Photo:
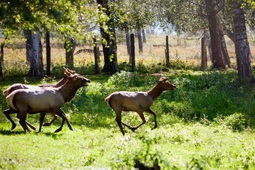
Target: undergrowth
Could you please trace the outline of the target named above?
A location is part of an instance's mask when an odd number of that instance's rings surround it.
[[[161,167],[173,169],[205,169],[209,167],[217,169],[251,169],[255,166],[253,161],[255,150],[250,146],[249,136],[254,130],[255,119],[254,114],[255,107],[253,103],[255,98],[254,87],[248,83],[244,83],[237,78],[237,74],[235,70],[221,71],[208,71],[204,72],[188,70],[170,70],[156,74],[135,72],[121,71],[113,75],[85,75],[92,80],[89,86],[78,90],[74,100],[64,105],[63,109],[66,113],[71,123],[78,131],[74,132],[64,131],[60,135],[52,133],[60,123],[60,119],[51,127],[43,127],[42,134],[35,135],[31,134],[23,134],[20,126],[20,131],[9,132],[11,124],[2,114],[0,118],[1,125],[0,134],[6,139],[9,135],[12,140],[24,137],[32,138],[27,143],[44,140],[45,144],[26,146],[26,150],[31,151],[25,155],[19,152],[12,158],[14,151],[10,148],[14,143],[10,146],[4,143],[5,148],[9,148],[6,156],[0,158],[0,168],[15,168],[32,166],[28,161],[32,153],[39,152],[45,147],[53,154],[44,162],[39,154],[36,168],[41,168],[46,164],[47,168],[55,162],[54,168],[78,168],[90,166],[102,167],[106,166],[115,169],[127,169],[134,166],[137,159],[146,165],[151,167],[156,159]],[[153,123],[153,116],[145,113],[147,123],[138,129],[135,133],[125,129],[127,136],[123,138],[115,121],[115,114],[103,100],[107,95],[115,91],[148,91],[158,82],[159,75],[166,77],[177,86],[177,90],[164,92],[153,104],[152,109],[156,112],[159,127],[152,131]],[[123,113],[123,122],[133,125],[138,125],[141,121],[136,113]],[[35,80],[28,78],[18,79],[23,83],[33,84],[52,83],[59,79],[58,76],[41,80]],[[39,114],[35,115],[28,115],[28,120],[34,124],[39,122]],[[14,81],[5,81],[1,87],[1,91],[6,88]],[[8,108],[3,96],[1,96],[3,109]],[[87,72],[79,68],[77,72],[82,74]],[[53,148],[62,148],[61,153]],[[16,155],[23,155],[22,159]],[[46,120],[52,119],[49,115]],[[54,147],[49,146],[54,142]],[[79,161],[74,158],[79,156]],[[1,146],[0,149],[6,150]]]

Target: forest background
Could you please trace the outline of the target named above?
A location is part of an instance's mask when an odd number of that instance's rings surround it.
[[[253,140],[255,119],[254,114],[254,83],[253,76],[254,36],[254,1],[141,1],[61,1],[41,1],[6,1],[0,2],[0,23],[3,34],[1,41],[1,87],[1,92],[13,83],[35,84],[54,83],[63,76],[63,67],[66,66],[91,79],[90,86],[79,90],[74,100],[64,105],[63,110],[67,113],[68,118],[75,127],[75,131],[64,130],[60,133],[52,133],[60,123],[55,123],[50,127],[44,127],[42,133],[24,133],[19,125],[14,131],[10,131],[10,124],[4,115],[0,116],[0,143],[0,168],[6,169],[15,168],[53,168],[57,169],[66,168],[88,168],[128,169],[135,166],[137,160],[148,166],[152,166],[156,159],[163,169],[195,169],[199,168],[218,169],[251,169],[255,167],[254,162],[255,148]],[[117,90],[146,91],[154,86],[162,74],[179,87],[173,92],[166,92],[155,102],[152,108],[157,114],[159,125],[157,129],[151,130],[153,121],[151,115],[146,115],[148,123],[135,132],[126,130],[126,136],[122,136],[114,120],[115,114],[103,101],[104,97]],[[122,120],[131,124],[136,124],[140,121],[135,113],[125,113]],[[135,58],[131,51],[130,38],[130,33],[135,33]],[[29,115],[28,120],[34,124],[38,124],[39,115]],[[1,93],[1,109],[8,108],[5,98]],[[155,28],[163,32],[160,34],[155,34]],[[96,60],[101,52],[100,61]],[[169,64],[166,58],[170,57]]]

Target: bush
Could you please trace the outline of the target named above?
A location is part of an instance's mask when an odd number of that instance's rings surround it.
[[[224,118],[223,119],[219,117],[214,120],[221,125],[223,125],[229,128],[234,131],[243,131],[247,126],[248,122],[246,118],[242,113],[237,113],[237,112],[232,114],[228,116],[227,116]]]

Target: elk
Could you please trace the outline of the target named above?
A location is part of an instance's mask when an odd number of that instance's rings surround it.
[[[50,87],[56,88],[61,86],[65,84],[68,80],[69,79],[68,76],[66,76],[63,78],[55,84],[51,85],[52,84],[43,84],[39,86],[30,85],[17,83],[12,85],[5,90],[3,92],[4,95],[7,96],[12,92],[19,89],[29,89],[40,90],[45,88]],[[12,113],[16,113],[17,112],[10,108],[9,109],[4,111],[5,116],[11,121],[12,125],[12,126],[11,130],[15,129],[16,125],[14,121],[10,118],[10,114]],[[53,118],[50,122],[46,123],[43,124],[45,126],[49,126],[57,119],[57,115],[53,113],[51,113],[53,117]],[[67,68],[64,68],[64,73],[74,74],[76,72]],[[26,124],[31,128],[34,130],[36,129],[32,124],[26,121]],[[39,132],[41,132],[42,124],[43,122],[40,122]],[[44,118],[46,113],[40,113],[42,118],[42,115]],[[68,119],[67,121],[69,122]],[[71,128],[70,130],[72,130]]]
[[[66,72],[65,73],[69,80],[63,85],[57,88],[48,87],[48,88],[36,90],[34,89],[19,89],[14,91],[7,96],[6,100],[11,110],[14,110],[17,114],[17,118],[19,118],[19,122],[25,132],[29,130],[26,123],[26,119],[27,113],[32,114],[38,113],[43,113],[40,118],[40,122],[42,122],[44,118],[46,112],[54,113],[61,117],[62,121],[61,125],[55,132],[61,131],[65,121],[67,122],[69,129],[72,129],[71,125],[67,119],[65,112],[61,108],[64,103],[68,102],[73,99],[78,89],[84,86],[87,86],[90,80],[84,77],[77,73],[73,74]]]
[[[150,109],[152,105],[154,100],[158,98],[162,93],[163,91],[170,90],[175,90],[176,86],[167,80],[167,78],[161,77],[158,83],[152,89],[147,92],[137,91],[139,92],[133,92],[123,91],[115,92],[111,94],[105,98],[105,102],[115,111],[116,115],[115,121],[116,121],[119,127],[122,134],[126,134],[124,133],[122,125],[123,125],[134,131],[144,124],[146,123],[146,121],[143,112],[147,112],[153,115],[154,117],[154,122],[155,124],[153,129],[157,127],[156,115],[155,112]],[[135,127],[126,124],[121,121],[121,115],[122,111],[132,111],[137,112],[139,116],[142,120],[141,124]]]

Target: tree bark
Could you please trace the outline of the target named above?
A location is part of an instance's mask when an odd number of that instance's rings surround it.
[[[147,42],[146,38],[146,34],[144,29],[142,29],[142,30],[143,43],[146,43]]]
[[[205,0],[207,12],[207,15],[209,26],[210,35],[211,39],[212,57],[212,63],[214,68],[219,68],[224,69],[226,68],[223,56],[221,50],[221,39],[219,34],[219,30],[217,22],[217,17],[216,19],[217,12],[214,8],[215,5],[214,0]]]
[[[108,27],[108,31],[105,31],[102,24],[100,22],[100,30],[102,38],[103,39],[107,42],[106,43],[102,43],[104,58],[104,65],[102,71],[103,72],[113,73],[117,72],[118,68],[117,59],[117,48],[116,35],[113,18],[111,18],[111,13],[109,9],[108,2],[108,0],[97,0],[97,3],[103,7],[103,10],[110,19],[108,20],[106,24]]]
[[[221,48],[222,54],[224,58],[225,62],[229,68],[231,68],[231,64],[230,57],[229,57],[226,44],[223,32],[220,30],[219,35],[220,33],[221,41]]]
[[[130,36],[129,29],[127,26],[125,29],[126,41],[127,53],[129,56],[129,64],[131,64],[132,60],[131,56],[130,53],[131,55],[131,51],[130,47],[131,49],[130,44]]]
[[[76,43],[74,39],[72,38],[67,38],[65,41],[64,46],[66,53],[66,66],[70,68],[73,68],[74,66],[74,57],[73,59],[75,49],[76,47]]]
[[[94,42],[93,46],[94,44],[94,53],[95,67],[95,73],[98,74],[100,73],[100,69],[99,64],[100,59],[99,56],[100,58],[99,54],[100,56],[99,48],[97,44],[96,37],[93,38],[93,44]]]
[[[24,34],[26,38],[26,51],[27,59],[30,65],[30,69],[28,73],[28,76],[35,77],[43,77],[44,75],[43,67],[42,52],[42,46],[40,38],[40,35],[37,33],[32,33],[32,31],[30,30],[24,30]]]
[[[207,52],[205,40],[205,37],[202,37],[201,42],[201,70],[204,70],[202,71],[206,70],[207,66]]]
[[[233,2],[232,7],[232,8],[234,15],[233,19],[234,25],[235,46],[235,50],[237,63],[238,75],[241,78],[251,78],[252,73],[251,70],[250,51],[249,44],[247,39],[247,35],[245,21],[245,17],[243,9],[241,7],[241,2]]]
[[[143,53],[143,44],[142,37],[142,33],[140,28],[137,29],[138,45],[139,49],[139,53]]]

